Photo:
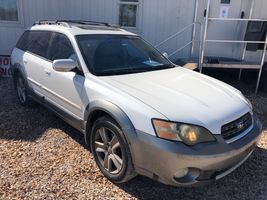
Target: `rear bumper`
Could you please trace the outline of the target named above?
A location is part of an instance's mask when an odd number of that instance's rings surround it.
[[[137,138],[133,141],[131,141],[131,148],[134,162],[137,173],[147,176],[158,181],[169,185],[182,186],[195,186],[205,184],[219,179],[230,173],[242,164],[252,153],[261,134],[261,125],[258,119],[255,117],[255,122],[253,128],[242,138],[228,145],[220,135],[216,136],[217,142],[199,144],[193,147],[189,147],[182,143],[173,142],[161,139],[139,131],[137,131]],[[173,176],[184,169],[188,169],[188,173],[182,177],[176,178]]]

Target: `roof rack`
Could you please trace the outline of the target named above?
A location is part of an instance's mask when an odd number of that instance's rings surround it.
[[[93,25],[108,26],[113,26],[109,24],[110,23],[102,22],[93,21],[79,20],[56,20],[59,22],[63,22],[76,24],[89,25]]]
[[[72,27],[71,25],[79,24],[80,25],[85,25],[100,26],[104,26],[118,28],[119,26],[114,25],[104,22],[91,21],[81,20],[38,20],[40,21],[36,21],[33,25],[60,25],[71,28]]]
[[[33,25],[33,26],[36,25],[61,25],[67,27],[71,28],[69,27],[72,27],[67,23],[63,21],[53,20],[38,20],[40,21],[36,21]]]

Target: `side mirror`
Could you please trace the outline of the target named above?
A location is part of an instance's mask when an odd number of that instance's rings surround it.
[[[166,52],[162,54],[164,55],[163,56],[168,59],[169,57],[169,56]]]
[[[52,66],[55,71],[62,72],[68,72],[75,68],[76,67],[76,63],[71,59],[57,59],[59,60],[54,60]]]

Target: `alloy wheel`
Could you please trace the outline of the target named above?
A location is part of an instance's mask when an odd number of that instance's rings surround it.
[[[94,143],[97,157],[100,162],[101,165],[110,173],[114,175],[114,174],[118,174],[122,168],[123,164],[122,150],[121,147],[120,143],[117,136],[116,135],[113,131],[105,127],[102,127],[97,130]]]
[[[25,103],[26,101],[27,96],[26,91],[26,87],[24,81],[22,77],[18,77],[17,80],[16,84],[17,92],[19,99],[21,103]]]

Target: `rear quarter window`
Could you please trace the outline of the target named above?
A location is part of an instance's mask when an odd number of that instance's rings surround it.
[[[16,45],[16,48],[20,49],[24,51],[28,50],[27,49],[27,44],[29,43],[29,39],[30,31],[25,31],[22,35],[18,41]]]
[[[51,39],[52,33],[48,31],[31,31],[29,35],[28,44],[26,45],[27,47],[27,51],[28,51],[39,56],[46,58],[48,58],[48,54],[47,56],[50,41]]]
[[[46,58],[48,57],[47,54],[49,46],[50,41],[51,39],[52,33],[48,31],[25,31],[22,35],[18,41],[15,47],[24,51],[28,51],[39,56]]]

